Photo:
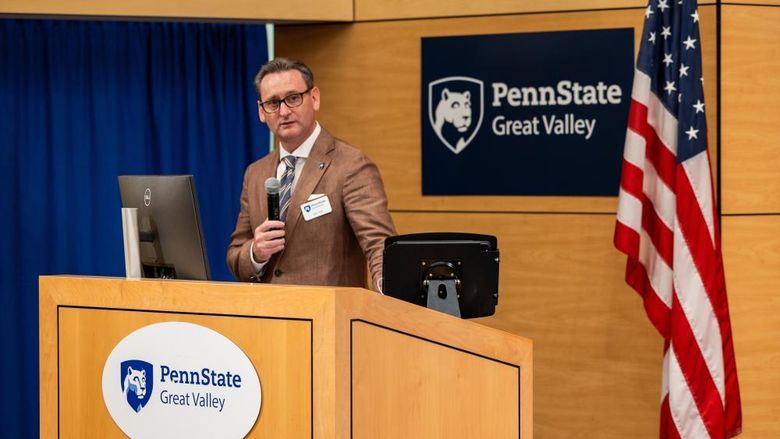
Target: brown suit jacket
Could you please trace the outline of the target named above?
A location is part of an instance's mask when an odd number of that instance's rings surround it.
[[[227,253],[227,263],[234,276],[239,280],[276,283],[344,286],[366,286],[366,257],[373,280],[372,287],[376,288],[377,279],[381,278],[384,243],[385,238],[396,234],[387,206],[387,199],[378,169],[361,151],[332,136],[323,127],[306,161],[293,193],[285,224],[286,236],[285,249],[270,259],[262,276],[257,280],[249,255],[254,229],[267,219],[267,196],[264,184],[268,177],[275,176],[280,154],[278,149],[250,165],[246,170],[240,202],[240,211]],[[334,211],[306,222],[301,213],[301,206],[313,194],[326,194]]]

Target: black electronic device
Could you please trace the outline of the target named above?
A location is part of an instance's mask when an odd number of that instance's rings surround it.
[[[200,280],[206,280],[210,277],[204,237],[203,236],[193,175],[125,175],[118,177],[123,208],[137,208],[138,229],[141,270],[142,277]]]
[[[496,236],[465,233],[423,233],[396,236],[385,239],[383,270],[383,294],[464,318],[473,318],[493,315],[498,302],[498,283],[499,253]]]

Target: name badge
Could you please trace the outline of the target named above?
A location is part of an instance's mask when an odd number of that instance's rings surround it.
[[[325,195],[309,201],[301,205],[301,210],[304,220],[309,221],[332,212],[332,207],[327,196]]]

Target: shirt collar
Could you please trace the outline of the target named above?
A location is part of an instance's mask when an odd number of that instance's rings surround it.
[[[308,158],[309,154],[310,154],[315,142],[321,131],[321,128],[318,122],[315,121],[315,128],[311,134],[292,154],[286,151],[283,146],[279,143],[280,149],[280,160],[289,155],[293,155],[297,158]]]

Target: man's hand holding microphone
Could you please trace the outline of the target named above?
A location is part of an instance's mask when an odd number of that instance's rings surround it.
[[[285,243],[285,238],[284,222],[280,220],[280,191],[281,185],[279,180],[273,176],[264,181],[267,194],[268,212],[268,218],[254,230],[253,247],[253,257],[257,263],[265,263],[275,254],[283,250]]]

